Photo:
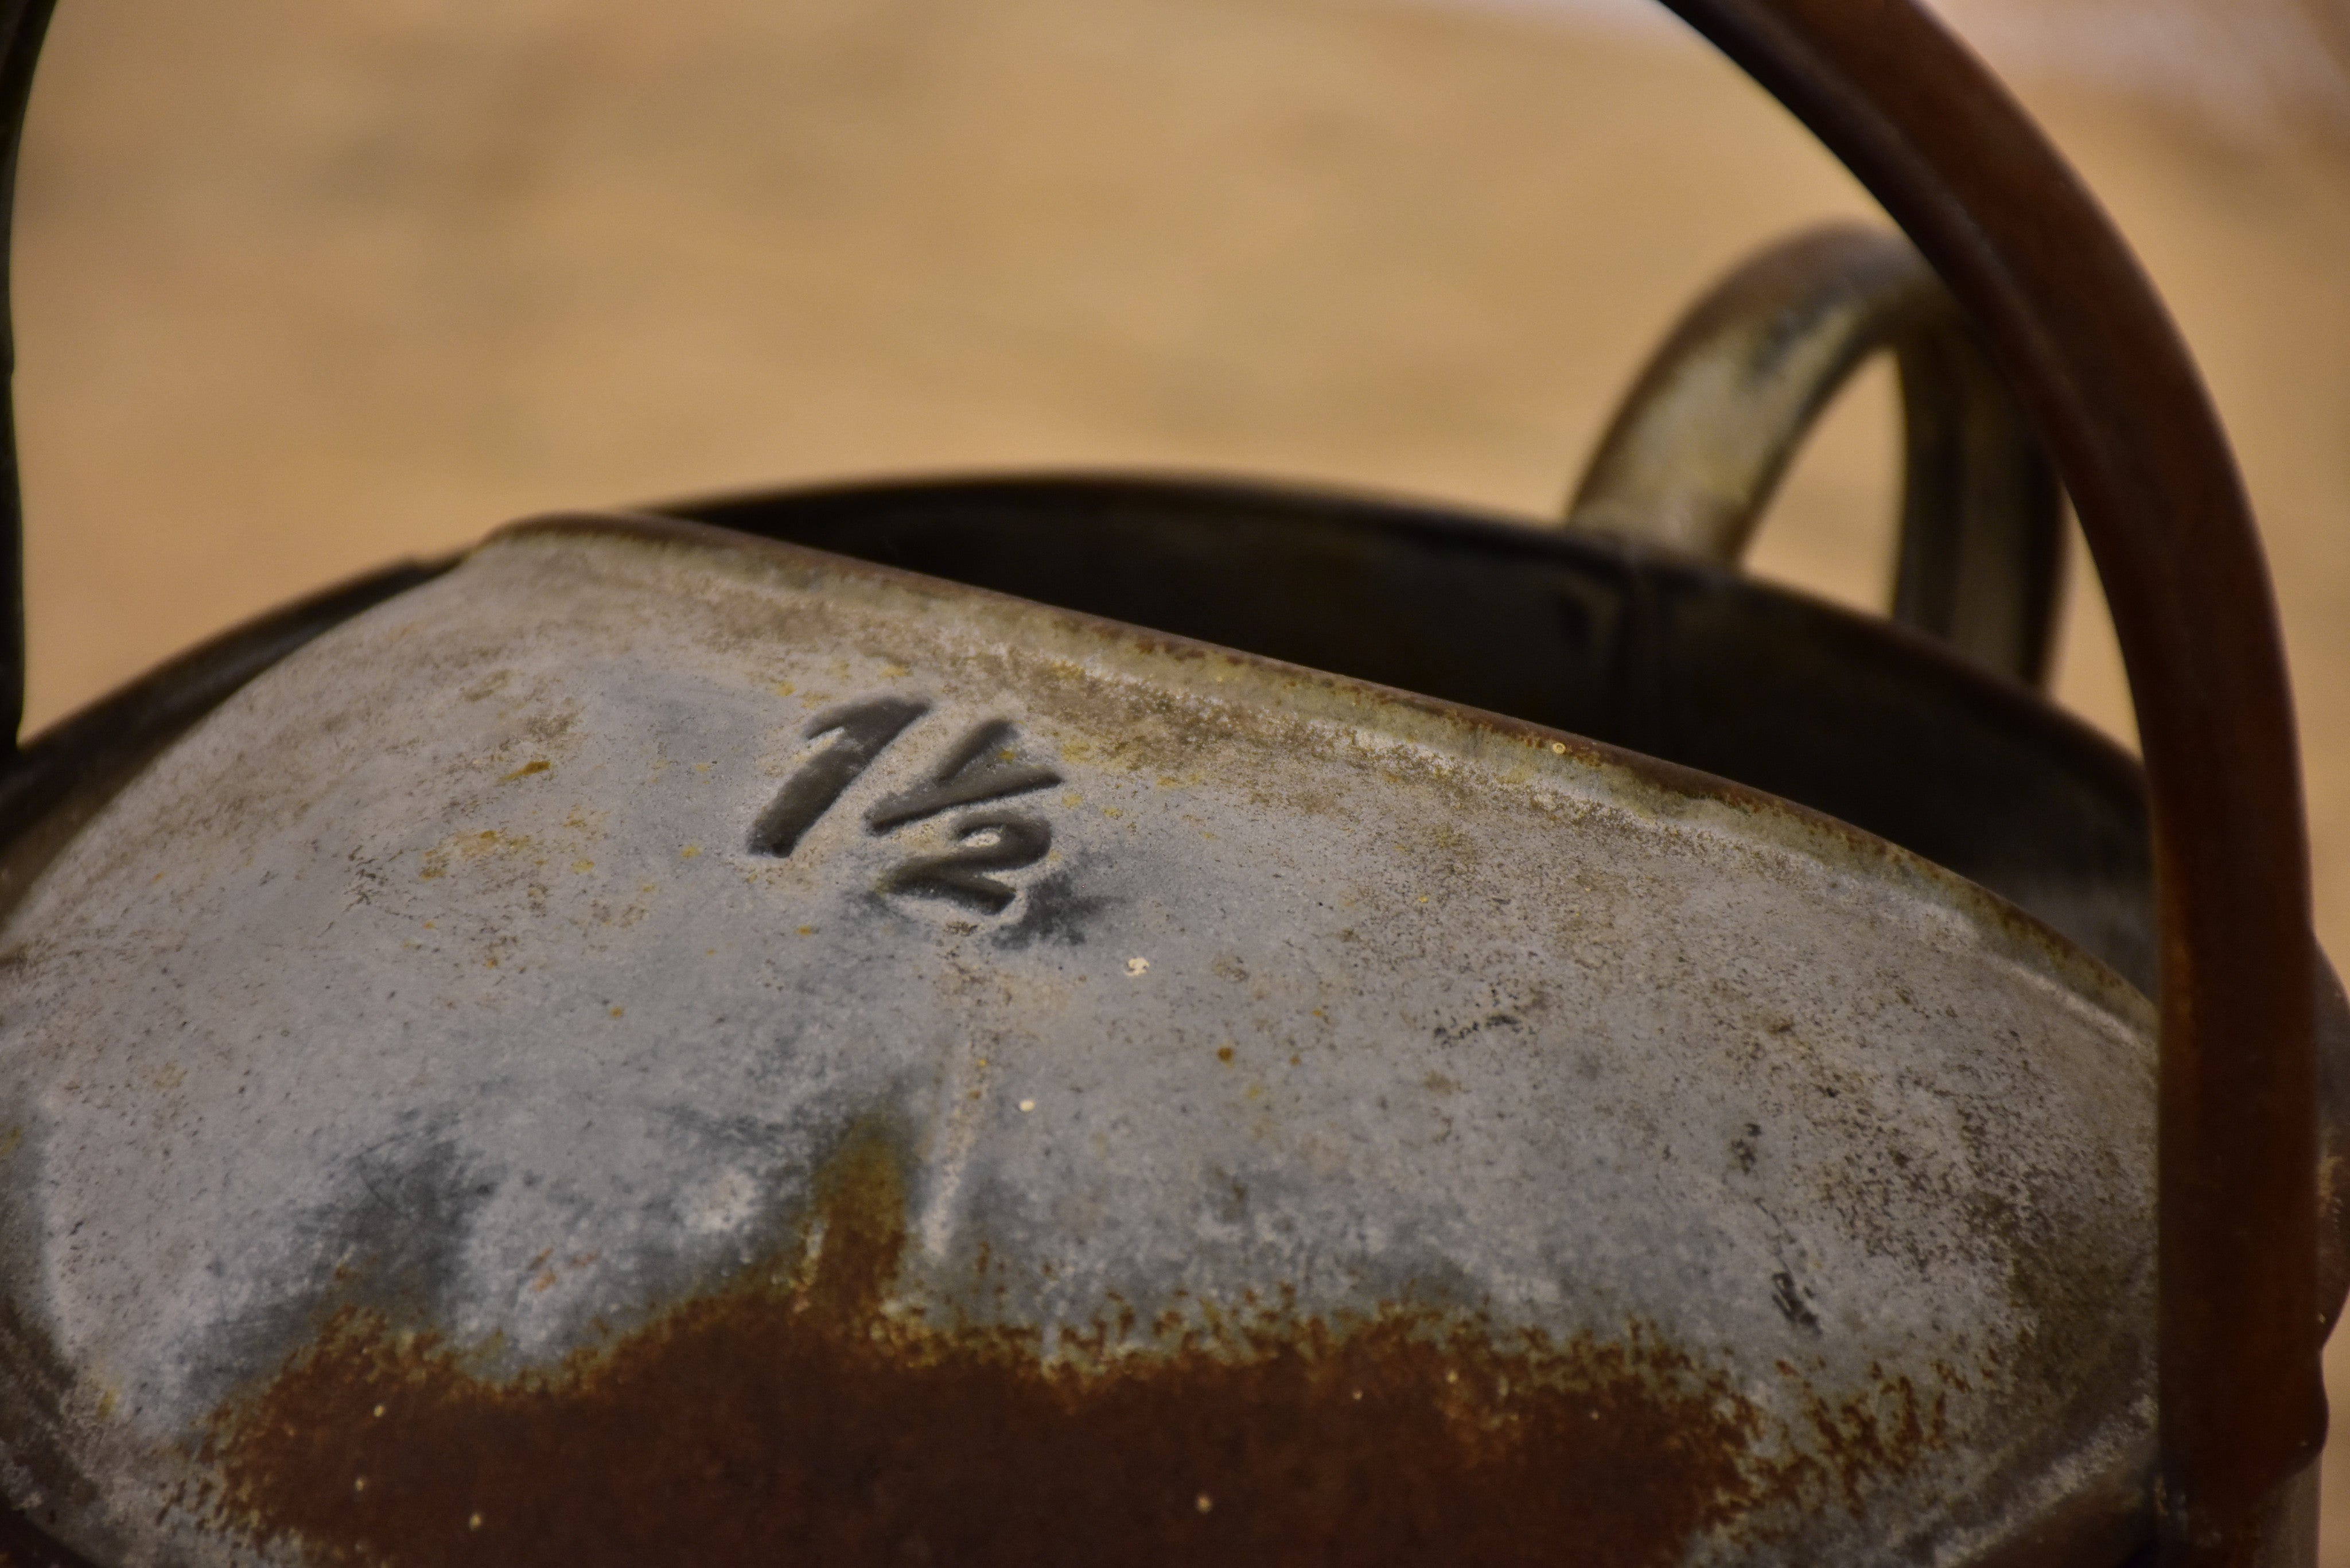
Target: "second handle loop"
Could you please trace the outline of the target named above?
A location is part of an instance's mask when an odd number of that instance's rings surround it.
[[[2064,565],[2060,486],[2040,441],[1934,271],[1900,235],[1846,223],[1809,230],[1763,249],[1731,271],[1682,318],[1643,370],[1600,443],[1569,506],[1567,524],[1642,540],[1734,566],[1803,439],[1849,376],[1877,350],[1890,348],[1898,360],[1905,414],[1906,462],[1893,616],[2002,672],[2037,686],[2047,675]]]

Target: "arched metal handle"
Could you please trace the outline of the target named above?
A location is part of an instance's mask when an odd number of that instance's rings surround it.
[[[2278,621],[2261,547],[2233,461],[2184,345],[2127,248],[2061,159],[1986,70],[1914,0],[1666,0],[1799,118],[1878,199],[1953,291],[2051,452],[2099,570],[2128,672],[2147,772],[2161,929],[2158,1364],[2160,1559],[2168,1565],[2305,1562],[2314,1550],[2308,1471],[2324,1436],[2315,1275],[2317,1133],[2309,872],[2293,718]]]
[[[2064,563],[2060,487],[2036,435],[1933,268],[1900,235],[1846,223],[1809,230],[1760,251],[1729,273],[1683,317],[1641,372],[1602,440],[1568,508],[1567,525],[1648,541],[1731,566],[1742,558],[1763,512],[1809,429],[1855,370],[1878,350],[1891,350],[1898,363],[1905,414],[1906,462],[1893,615],[2000,671],[2038,685],[2047,673]]]
[[[55,0],[0,0],[0,766],[14,761],[22,718],[26,679],[26,651],[22,492],[13,409],[14,332],[10,293],[14,194],[24,122],[36,64]]]

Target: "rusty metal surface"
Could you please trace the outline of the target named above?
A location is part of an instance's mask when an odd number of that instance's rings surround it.
[[[1768,244],[1739,264],[1682,317],[1624,398],[1568,505],[1567,525],[1648,542],[1735,566],[1803,438],[1856,369],[1877,351],[1891,351],[1900,368],[1907,452],[1893,614],[1998,670],[2035,685],[2043,680],[2053,638],[2063,563],[2060,494],[2040,443],[1933,270],[1900,235],[1854,224],[1826,224]]]
[[[2183,349],[2126,252],[2043,141],[1973,63],[1910,0],[1672,0],[1679,10],[1792,107],[1877,194],[1967,305],[2050,443],[2097,557],[2132,677],[2151,776],[2164,929],[2161,1243],[2165,1549],[2171,1561],[2242,1562],[2282,1538],[2282,1479],[2312,1456],[2323,1427],[2314,1327],[2315,1126],[2306,859],[2288,693],[2264,571],[2231,462]],[[44,5],[10,8],[6,95],[20,108]],[[16,490],[10,483],[2,517],[14,562]],[[1003,826],[991,850],[1000,856],[1021,832]]]
[[[780,1540],[819,1541],[825,1561],[1094,1561],[1111,1538],[1170,1562],[1321,1553],[1361,1561],[1550,1561],[1568,1540],[1592,1563],[1981,1560],[2066,1508],[2126,1519],[2150,1465],[2152,1018],[2134,988],[1971,886],[1856,832],[1734,787],[1531,727],[825,556],[669,524],[674,533],[523,532],[312,643],[245,688],[126,790],[53,866],[6,929],[5,1253],[11,1491],[101,1561],[771,1561]],[[861,734],[868,766],[807,770]]]

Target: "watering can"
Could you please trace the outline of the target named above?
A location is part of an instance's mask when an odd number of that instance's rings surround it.
[[[1808,233],[1741,265],[1668,336],[1554,524],[1252,483],[1084,476],[861,484],[527,521],[451,561],[390,567],[223,635],[16,748],[0,794],[0,1549],[17,1564],[604,1563],[2305,1563],[2314,1557],[2320,1344],[2350,1278],[2341,1194],[2350,1015],[2313,941],[2291,709],[2264,569],[2233,466],[2178,340],[2117,238],[2019,109],[1910,0],[1673,0],[1849,164],[1908,234]],[[1856,616],[1745,578],[1737,559],[1802,431],[1856,362],[1883,349],[1900,363],[1908,455],[1893,618]],[[2058,587],[2060,480],[2105,579],[2137,703],[2144,770],[2040,692]],[[19,123],[47,5],[6,11],[6,124]]]

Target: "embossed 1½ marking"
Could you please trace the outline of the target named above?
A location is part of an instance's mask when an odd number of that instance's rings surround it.
[[[889,745],[929,710],[928,702],[882,696],[831,709],[810,721],[805,738],[837,737],[794,774],[753,826],[748,847],[754,853],[785,857]],[[1053,840],[1049,824],[1035,815],[998,811],[962,816],[951,826],[956,849],[913,857],[883,877],[880,890],[951,899],[993,913],[1001,911],[1017,897],[1016,888],[983,873],[1027,867],[1044,858]],[[879,835],[954,809],[1008,799],[1061,783],[1057,771],[1022,757],[1017,731],[1009,720],[996,719],[980,722],[951,747],[920,781],[883,799],[865,815],[868,831]]]

